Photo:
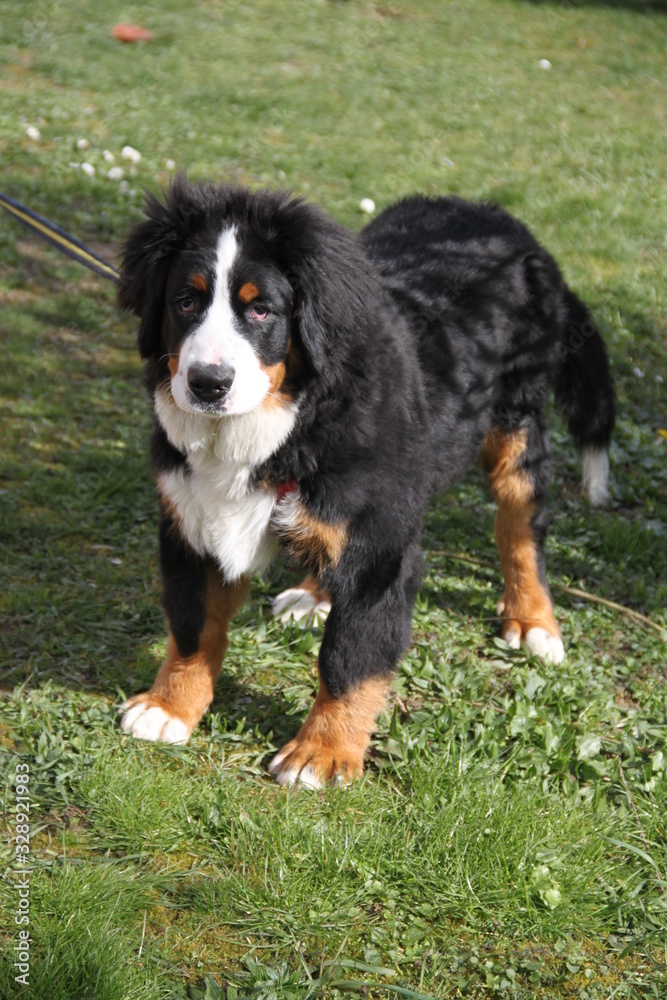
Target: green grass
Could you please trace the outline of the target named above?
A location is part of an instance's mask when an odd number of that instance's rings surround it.
[[[398,670],[392,711],[381,719],[366,777],[347,792],[283,792],[264,775],[269,754],[297,730],[315,690],[318,632],[276,625],[268,614],[270,596],[296,572],[277,564],[270,581],[257,581],[235,625],[215,703],[186,749],[140,745],[119,732],[115,705],[150,683],[165,647],[157,578],[156,511],[146,447],[150,416],[134,345],[133,324],[115,313],[112,288],[33,239],[6,217],[0,223],[2,366],[0,630],[2,681],[0,745],[6,819],[0,904],[0,997],[114,1000],[345,997],[574,997],[592,1000],[667,996],[667,646],[660,632],[612,608],[573,596],[567,586],[628,606],[665,627],[667,598],[665,250],[667,135],[663,86],[667,17],[658,3],[492,0],[213,2],[106,5],[32,0],[2,12],[0,134],[3,190],[115,257],[126,227],[139,216],[142,186],[159,187],[177,165],[194,177],[291,187],[357,228],[362,196],[382,206],[413,189],[495,199],[525,220],[555,254],[572,286],[590,303],[609,346],[620,399],[610,508],[593,512],[579,495],[579,466],[560,421],[553,416],[554,484],[548,564],[569,657],[559,669],[528,661],[496,639],[500,571],[493,543],[493,511],[479,471],[432,506],[425,529],[426,574],[414,616],[414,642]],[[17,762],[29,763],[31,792],[30,989],[15,983],[12,948],[17,942],[13,804]],[[146,46],[122,46],[109,37],[119,20],[139,20],[156,34]],[[106,148],[124,168],[126,184],[107,179]],[[135,168],[119,156],[125,143],[143,153]],[[91,179],[69,165],[86,160],[97,168]]]

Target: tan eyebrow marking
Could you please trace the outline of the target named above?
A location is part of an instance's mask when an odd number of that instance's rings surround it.
[[[205,292],[207,289],[207,284],[206,280],[203,275],[199,274],[195,274],[190,277],[190,283],[192,287],[201,292]]]
[[[259,289],[255,283],[250,281],[243,284],[238,293],[239,298],[245,305],[259,296]]]

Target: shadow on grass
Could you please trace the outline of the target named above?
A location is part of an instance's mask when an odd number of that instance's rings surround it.
[[[639,14],[652,14],[656,13],[667,14],[667,6],[663,0],[521,0],[532,6],[554,8],[565,15],[569,13],[590,7],[603,7],[615,10],[625,10]]]
[[[5,689],[23,683],[36,688],[49,681],[69,690],[93,692],[117,699],[150,688],[160,663],[166,629],[160,607],[157,534],[157,505],[148,454],[152,405],[145,392],[132,322],[117,318],[111,286],[21,231],[20,246],[8,249],[14,271],[8,299],[6,361],[0,376],[5,431],[0,447],[0,685]],[[214,710],[235,720],[246,718],[248,728],[271,717],[280,729],[280,717],[295,709],[278,692],[270,696],[233,673],[233,667],[220,678]],[[258,610],[254,601],[238,617],[251,626]],[[288,716],[284,728],[294,728]]]

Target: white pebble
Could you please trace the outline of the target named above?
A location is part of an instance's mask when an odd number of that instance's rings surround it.
[[[131,161],[134,163],[138,163],[141,159],[141,153],[133,147],[127,145],[123,147],[121,153],[122,157]]]
[[[547,59],[544,58],[539,61],[539,67],[543,70],[551,70],[552,66],[551,62]]]
[[[90,143],[88,139],[84,138],[77,139],[76,145],[78,150],[86,150],[90,147]]]
[[[376,208],[375,203],[372,199],[368,198],[363,198],[360,203],[360,207],[361,211],[369,215],[374,213]]]
[[[108,179],[118,181],[122,179],[124,175],[123,167],[118,166],[114,166],[109,169],[107,175]]]
[[[41,134],[38,128],[34,126],[28,126],[26,129],[26,134],[29,139],[36,141],[40,139]]]
[[[107,149],[103,150],[103,156],[104,160],[108,163],[115,163],[115,156],[113,152]]]
[[[81,171],[89,177],[93,177],[96,173],[95,168],[91,163],[87,162],[83,162],[80,167]]]

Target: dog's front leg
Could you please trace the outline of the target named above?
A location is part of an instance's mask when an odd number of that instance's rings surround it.
[[[281,785],[291,785],[298,782],[314,789],[330,782],[347,783],[362,774],[365,753],[369,745],[377,715],[385,705],[390,682],[390,675],[378,675],[351,686],[341,695],[334,697],[330,694],[318,663],[320,679],[319,689],[315,702],[297,736],[287,744],[271,762],[269,770]]]
[[[149,691],[130,698],[123,706],[122,728],[138,738],[185,744],[213,698],[215,685],[227,646],[227,634],[229,621],[242,602],[247,589],[247,581],[226,582],[213,562],[196,554],[180,536],[174,523],[165,514],[160,527],[160,548],[163,585],[163,604],[169,626],[169,637],[167,654]]]
[[[362,774],[365,756],[378,714],[385,705],[393,671],[398,659],[409,643],[411,611],[420,576],[421,556],[417,544],[393,558],[387,554],[381,568],[360,574],[357,569],[346,580],[346,566],[355,561],[353,554],[348,561],[344,556],[331,579],[332,608],[326,623],[318,664],[320,686],[314,704],[299,732],[273,759],[268,769],[282,786],[300,783],[315,788],[330,782],[348,782]]]

